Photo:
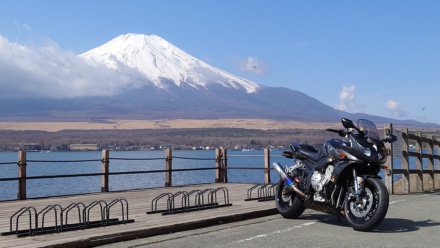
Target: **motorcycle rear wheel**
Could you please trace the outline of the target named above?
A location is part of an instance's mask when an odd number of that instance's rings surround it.
[[[360,201],[356,203],[356,197],[347,197],[344,205],[346,218],[348,222],[353,229],[359,231],[370,231],[379,225],[385,217],[388,210],[389,202],[389,194],[383,182],[378,178],[367,178],[365,181],[365,188],[364,192],[360,197]]]
[[[298,217],[304,212],[305,208],[303,200],[293,191],[289,190],[284,181],[281,179],[277,186],[276,191],[276,207],[280,215],[288,219],[293,219]]]

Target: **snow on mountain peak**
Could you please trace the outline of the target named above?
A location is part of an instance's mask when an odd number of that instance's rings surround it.
[[[104,64],[110,68],[115,70],[120,69],[121,64],[138,71],[157,87],[162,88],[167,88],[167,81],[171,81],[178,86],[185,84],[197,89],[201,87],[205,88],[209,84],[220,84],[226,87],[238,89],[243,89],[248,93],[255,93],[260,86],[253,82],[230,74],[193,57],[157,35],[149,35],[129,33],[117,37],[113,39],[101,46],[79,55],[83,58]]]

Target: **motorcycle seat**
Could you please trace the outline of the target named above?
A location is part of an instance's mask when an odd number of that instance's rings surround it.
[[[313,161],[317,161],[319,156],[319,152],[312,146],[305,144],[293,143],[295,144],[291,144],[291,147],[293,151],[299,152],[303,155],[313,160]]]

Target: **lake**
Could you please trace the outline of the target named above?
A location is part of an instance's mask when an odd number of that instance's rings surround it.
[[[75,174],[101,173],[101,151],[75,152],[52,152],[48,153],[32,152],[27,152],[27,177]],[[208,168],[213,168],[211,170],[173,172],[172,181],[173,186],[208,183],[215,183],[215,150],[206,150],[182,151],[173,151],[173,169]],[[77,177],[42,179],[27,179],[27,197],[31,198],[101,192],[101,176],[88,176],[86,177]],[[261,168],[261,170],[251,169],[234,169],[228,170],[228,181],[235,183],[251,183],[260,184],[264,183],[264,150],[252,150],[250,151],[228,151],[228,168],[240,167]],[[165,170],[165,151],[110,151],[110,172]],[[151,173],[120,175],[110,175],[109,182],[110,191],[117,191],[147,188],[164,187],[165,181],[165,173]],[[0,178],[15,178],[18,174],[18,169],[16,163],[18,156],[18,152],[0,152],[0,163],[14,162],[14,164],[0,164],[1,171]],[[0,200],[12,200],[17,198],[18,182],[14,181],[0,181]],[[275,150],[271,152],[271,163],[278,162],[284,165],[292,164],[292,160],[281,157],[282,151]],[[271,182],[277,182],[280,178],[275,171],[271,171]],[[68,161],[81,161],[79,162],[66,162]]]
[[[76,174],[101,173],[101,151],[72,152],[52,152],[48,153],[32,152],[27,152],[27,176],[42,176]],[[211,170],[172,172],[172,185],[177,186],[194,184],[215,183],[215,150],[182,150],[173,151],[173,169],[212,168]],[[101,192],[101,176],[82,177],[55,178],[49,179],[27,179],[27,197],[32,198]],[[251,183],[260,184],[264,183],[264,150],[238,151],[228,151],[228,181],[232,183]],[[165,170],[165,151],[110,151],[110,172],[127,172],[157,170]],[[147,188],[164,187],[165,181],[165,172],[121,175],[110,175],[109,180],[110,191],[118,191]],[[0,152],[0,178],[16,178],[18,174],[17,162],[18,152]],[[0,181],[0,201],[17,199],[18,183],[15,179],[14,181]],[[293,160],[287,159],[281,156],[282,150],[275,150],[271,152],[270,162],[280,162],[283,166],[292,164]],[[279,176],[275,171],[271,171],[271,183],[278,182]],[[394,168],[401,168],[401,159],[394,159]],[[410,157],[410,168],[415,169],[415,158]],[[262,169],[233,169],[234,167],[260,168]],[[402,175],[394,175],[394,181],[400,179]],[[384,178],[383,169],[379,175]],[[424,158],[423,164],[425,168],[427,163]],[[81,161],[79,162],[66,162],[68,161]],[[1,164],[10,162],[14,164]]]

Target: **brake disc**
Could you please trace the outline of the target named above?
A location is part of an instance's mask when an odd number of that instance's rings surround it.
[[[352,214],[356,217],[365,217],[370,211],[373,205],[373,195],[372,191],[368,188],[366,187],[364,191],[364,193],[361,197],[359,201],[356,201],[350,202],[350,210]]]

